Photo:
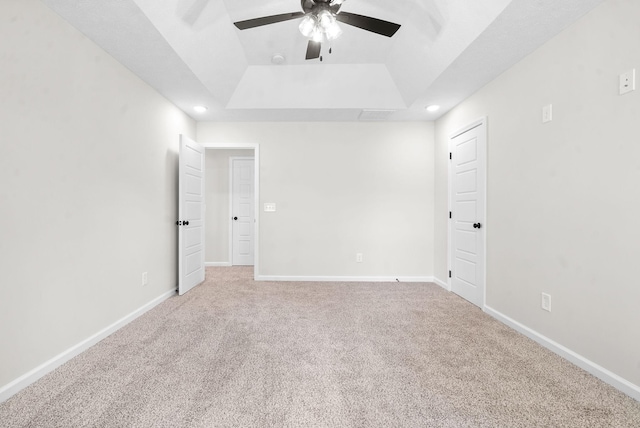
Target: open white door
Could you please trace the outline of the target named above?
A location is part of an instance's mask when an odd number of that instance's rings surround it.
[[[204,146],[180,134],[179,171],[179,218],[177,222],[179,233],[178,238],[179,252],[178,270],[179,276],[178,293],[182,295],[205,280],[204,259],[204,238],[205,234],[204,221]]]
[[[451,180],[450,195],[450,269],[449,273],[452,291],[479,307],[484,308],[485,268],[485,198],[486,122],[483,118],[454,134],[450,140],[450,176]]]

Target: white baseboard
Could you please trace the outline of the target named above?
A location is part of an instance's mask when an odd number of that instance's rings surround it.
[[[521,333],[548,349],[593,375],[636,400],[640,401],[640,386],[634,384],[591,361],[583,356],[569,349],[524,325],[485,305],[484,311],[501,322]]]
[[[132,321],[159,304],[176,294],[176,290],[172,290],[166,292],[129,314],[112,324],[42,364],[6,385],[0,387],[0,403],[5,401],[18,392],[36,381],[42,377],[73,358]]]
[[[443,281],[435,277],[433,282],[448,291],[451,291],[451,288],[447,281]]]
[[[257,281],[281,281],[304,282],[433,282],[433,276],[400,276],[396,277],[390,276],[283,276],[259,275],[254,279]]]
[[[231,262],[206,262],[204,263],[205,267],[228,267],[232,266]]]

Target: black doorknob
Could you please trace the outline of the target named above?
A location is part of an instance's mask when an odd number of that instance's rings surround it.
[[[183,225],[189,225],[189,221],[185,221],[184,220]]]
[[[479,223],[475,223],[474,222],[473,227],[479,229],[481,228],[481,224]]]
[[[237,221],[238,219],[237,215],[236,217],[235,215],[233,218],[234,221]]]
[[[181,221],[177,221],[176,223],[179,227],[180,225],[181,227],[182,223]]]

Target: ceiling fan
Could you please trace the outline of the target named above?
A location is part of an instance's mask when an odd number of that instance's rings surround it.
[[[347,12],[341,12],[340,9],[345,0],[301,0],[302,12],[294,12],[268,16],[236,22],[234,24],[238,29],[243,30],[299,18],[303,18],[299,27],[302,34],[310,39],[308,43],[305,60],[320,58],[321,43],[326,40],[332,40],[338,37],[342,32],[336,21],[392,38],[401,25],[375,18]]]

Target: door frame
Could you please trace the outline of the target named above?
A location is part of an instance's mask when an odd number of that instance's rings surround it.
[[[253,149],[254,169],[254,212],[255,216],[254,239],[254,280],[259,276],[259,232],[260,216],[259,201],[260,193],[259,189],[260,153],[260,148],[258,143],[200,143],[204,146],[205,150],[214,150],[218,149],[229,150],[234,150],[239,149],[248,151]],[[232,254],[229,252],[229,263],[231,263]],[[232,233],[230,229],[228,233]]]
[[[483,127],[484,139],[484,147],[478,154],[478,160],[482,163],[484,172],[484,187],[483,185],[484,203],[483,216],[484,220],[483,227],[477,231],[483,234],[483,238],[481,263],[483,270],[482,280],[483,284],[482,302],[480,308],[485,312],[486,304],[487,276],[487,265],[486,261],[487,249],[486,229],[488,224],[487,217],[487,148],[488,139],[487,118],[488,117],[484,116],[458,129],[449,135],[447,146],[447,153],[452,153],[452,145],[454,138],[472,129],[479,127]],[[447,238],[447,269],[450,273],[453,269],[452,262],[452,237],[453,219],[448,217]],[[448,211],[452,213],[453,172],[452,163],[449,159],[448,166]],[[447,274],[447,289],[452,292],[452,278]]]
[[[233,266],[233,219],[232,221],[233,213],[233,194],[234,196],[233,187],[233,160],[253,160],[255,169],[255,157],[251,156],[230,156],[229,159],[229,226],[229,247],[228,252],[230,265]],[[255,218],[254,226],[257,224],[257,216],[258,206],[254,199],[254,220]],[[255,243],[256,233],[256,228],[254,227],[254,234],[253,238]],[[256,261],[255,254],[255,247],[254,250],[254,266]],[[254,196],[255,194],[255,181],[254,183]]]

